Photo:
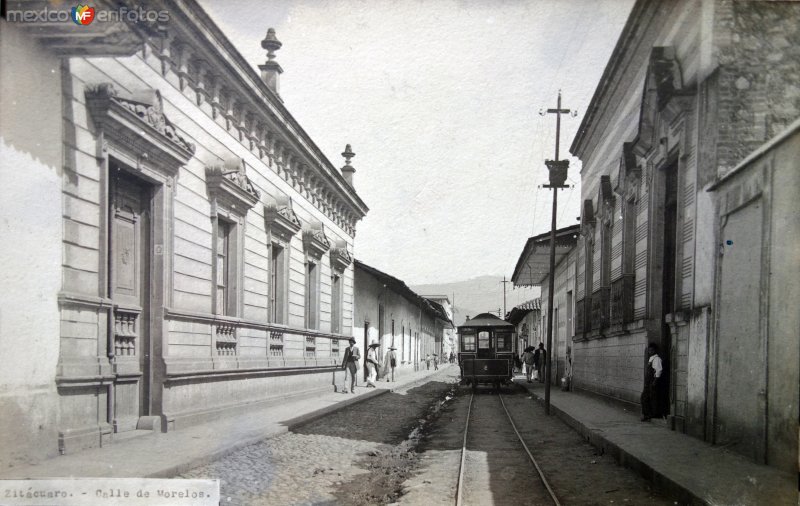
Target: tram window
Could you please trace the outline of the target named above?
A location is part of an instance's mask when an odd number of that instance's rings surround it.
[[[478,333],[478,345],[479,349],[490,349],[490,333],[487,331],[483,331]]]
[[[475,333],[466,334],[466,333],[462,335],[462,351],[467,352],[473,352],[476,350],[475,343]]]
[[[512,352],[512,334],[507,332],[505,332],[496,334],[496,352]]]

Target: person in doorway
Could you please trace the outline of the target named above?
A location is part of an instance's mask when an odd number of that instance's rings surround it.
[[[523,353],[522,359],[522,363],[524,364],[527,383],[533,383],[531,378],[534,367],[535,359],[535,355],[532,347],[527,347]]]
[[[380,344],[377,340],[373,339],[369,346],[366,358],[366,364],[368,373],[367,384],[366,386],[375,388],[377,379],[379,365],[378,358],[378,353],[377,349]]]
[[[430,368],[431,360],[431,356],[432,355],[428,354],[426,356],[425,362],[426,360],[426,367],[428,371]]]
[[[647,348],[648,360],[647,366],[645,370],[644,387],[643,391],[641,395],[642,421],[647,421],[653,418],[664,417],[665,414],[662,408],[662,384],[664,377],[663,361],[658,353],[658,346],[654,343],[650,343]]]
[[[543,343],[539,343],[539,347],[535,351],[534,366],[537,373],[537,378],[540,383],[544,383],[545,379],[546,352],[543,346]]]
[[[572,364],[571,347],[568,346],[566,350],[565,365],[565,374],[563,379],[562,377],[562,390],[567,391],[571,391],[572,369]]]
[[[355,346],[356,340],[354,337],[349,337],[349,346],[345,350],[342,367],[345,371],[345,393],[346,391],[346,381],[347,373],[350,372],[350,393],[354,393],[354,387],[356,382],[358,363],[361,358],[359,348]]]
[[[392,347],[390,347],[385,356],[384,366],[387,370],[387,374],[385,375],[387,383],[390,381],[395,382],[395,369],[397,365],[396,349],[393,345]]]

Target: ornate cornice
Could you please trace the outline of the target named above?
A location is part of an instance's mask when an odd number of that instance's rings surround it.
[[[246,174],[246,164],[242,159],[234,164],[206,168],[206,181],[209,194],[217,203],[221,204],[231,211],[242,216],[257,203],[260,197],[260,193],[254,186]]]
[[[671,123],[682,113],[691,109],[694,98],[694,91],[684,87],[680,65],[675,55],[675,51],[672,46],[652,48],[640,107],[640,117],[637,137],[633,144],[634,152],[640,156],[645,156],[656,144],[656,139],[661,122]]]
[[[152,103],[121,96],[117,90],[109,82],[86,87],[85,95],[90,115],[98,128],[117,137],[124,143],[137,150],[143,141],[150,146],[149,151],[173,161],[176,166],[186,164],[195,152],[195,146],[182,136],[163,113],[161,96],[157,90],[147,90],[151,96]]]
[[[324,253],[330,249],[331,244],[324,231],[324,227],[320,223],[315,223],[303,230],[303,242],[306,253],[313,258],[320,259]]]
[[[628,200],[635,192],[638,181],[641,177],[641,168],[637,163],[636,156],[633,151],[633,143],[625,142],[623,146],[614,192]]]
[[[603,224],[608,225],[612,222],[613,216],[613,210],[615,202],[615,198],[612,189],[610,176],[606,175],[601,175],[598,197],[599,214]]]
[[[265,224],[268,230],[277,238],[284,242],[288,242],[301,228],[302,226],[292,207],[292,202],[290,198],[280,198],[272,202],[265,205],[264,208]]]
[[[332,268],[336,271],[343,272],[353,262],[353,256],[347,249],[346,244],[337,242],[335,246],[331,248],[330,254],[331,264]]]

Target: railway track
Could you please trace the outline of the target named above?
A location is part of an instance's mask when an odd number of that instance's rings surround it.
[[[561,505],[541,468],[520,434],[506,406],[502,395],[476,395],[472,392],[470,398],[464,430],[456,495],[456,505],[499,504],[548,504]],[[496,416],[502,412],[505,416]]]

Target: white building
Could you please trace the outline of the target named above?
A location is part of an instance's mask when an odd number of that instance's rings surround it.
[[[0,21],[0,112],[0,213],[3,217],[3,277],[1,342],[4,366],[0,371],[0,458],[3,466],[112,442],[121,433],[147,429],[161,431],[274,402],[289,396],[330,388],[332,373],[353,327],[353,268],[351,262],[356,223],[368,210],[353,188],[350,147],[343,154],[347,161],[340,174],[289,113],[277,90],[281,68],[273,57],[280,44],[271,29],[260,45],[269,53],[259,76],[194,0],[153,2],[169,20],[97,21],[87,24]],[[119,9],[116,2],[93,3],[96,11]]]

